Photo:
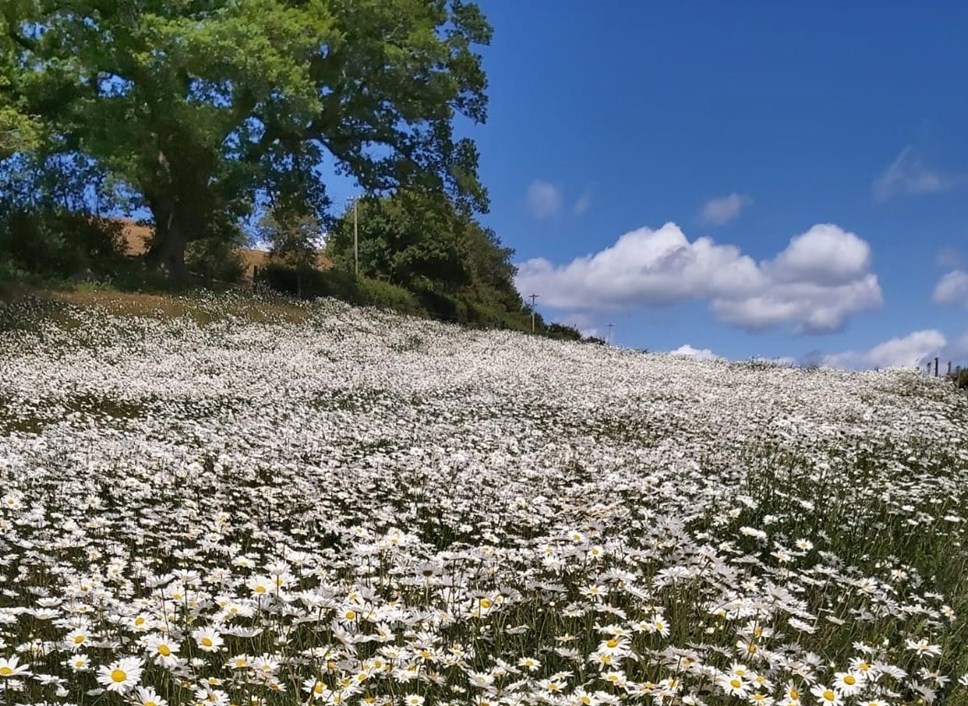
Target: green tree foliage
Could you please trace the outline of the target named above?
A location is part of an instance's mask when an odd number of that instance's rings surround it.
[[[276,208],[266,212],[260,220],[258,228],[259,238],[270,245],[270,253],[273,259],[297,269],[310,269],[316,266],[323,239],[323,229],[315,215],[302,209],[288,209]]]
[[[39,139],[39,126],[36,120],[26,113],[24,97],[18,85],[19,73],[16,64],[17,48],[12,38],[12,27],[17,24],[23,13],[23,3],[13,0],[6,0],[10,4],[0,12],[0,159],[5,159],[18,152],[30,151],[36,147]]]
[[[452,291],[467,283],[468,275],[463,256],[461,221],[457,213],[447,200],[434,193],[408,190],[398,192],[390,197],[361,199],[358,206],[359,250],[361,274],[413,289],[436,287]],[[354,271],[354,212],[351,206],[339,221],[327,240],[327,254],[340,268],[350,272]]]
[[[12,270],[27,276],[66,278],[88,273],[101,278],[110,278],[123,263],[121,223],[100,217],[90,206],[107,199],[110,188],[104,175],[93,162],[70,155],[51,155],[39,148],[31,154],[20,153],[0,163],[0,250]]]
[[[317,171],[324,160],[358,180],[367,191],[380,192],[405,184],[448,193],[469,209],[486,209],[486,192],[477,180],[477,150],[471,141],[454,137],[453,123],[458,114],[478,123],[486,119],[485,77],[475,46],[489,42],[492,31],[475,5],[455,0],[70,0],[3,0],[5,54],[0,74],[16,94],[17,103],[3,102],[5,122],[21,127],[24,115],[39,115],[53,151],[90,157],[125,186],[151,211],[156,234],[148,260],[182,277],[187,243],[207,238],[229,240],[258,197],[299,201],[320,218],[329,205]]]
[[[478,325],[530,330],[530,316],[514,284],[516,269],[512,262],[513,250],[502,246],[494,232],[481,226],[469,213],[437,193],[418,190],[401,190],[388,197],[362,199],[359,204],[358,218],[360,274],[406,288],[419,296],[426,310],[440,318]],[[327,236],[326,254],[338,270],[352,274],[354,270],[354,212],[350,206]],[[538,316],[538,329],[547,334],[553,333]],[[554,335],[568,337],[556,329]]]

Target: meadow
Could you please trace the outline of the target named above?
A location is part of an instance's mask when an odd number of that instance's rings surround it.
[[[214,298],[139,312],[58,304],[55,315],[27,301],[6,307],[0,347],[0,696],[5,704],[270,706],[296,704],[474,705],[719,704],[968,704],[968,400],[950,385],[912,373],[805,370],[764,363],[705,362],[501,332],[476,331],[324,301],[278,309]]]

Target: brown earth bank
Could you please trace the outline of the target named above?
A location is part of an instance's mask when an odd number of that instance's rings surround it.
[[[149,226],[129,218],[122,218],[118,219],[123,225],[123,235],[126,255],[133,257],[140,257],[146,252],[153,236],[153,229]],[[251,248],[241,248],[240,252],[245,266],[245,279],[253,279],[257,269],[266,266],[271,260],[271,254],[265,251]],[[320,252],[317,259],[317,266],[321,269],[329,269],[333,263]]]

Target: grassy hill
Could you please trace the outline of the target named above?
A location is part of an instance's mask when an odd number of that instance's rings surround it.
[[[968,402],[949,385],[901,372],[859,373],[692,360],[555,341],[509,332],[483,332],[326,301],[298,304],[225,298],[86,300],[8,304],[0,340],[0,511],[4,523],[0,636],[0,675],[23,702],[141,699],[157,703],[624,704],[968,703],[968,529]]]

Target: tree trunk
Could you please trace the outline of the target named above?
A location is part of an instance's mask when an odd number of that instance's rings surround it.
[[[191,277],[185,263],[185,252],[187,243],[184,231],[176,222],[172,214],[159,213],[152,208],[155,218],[155,233],[150,247],[145,256],[145,260],[152,268],[165,271],[168,276],[175,282],[184,284],[190,281]]]

